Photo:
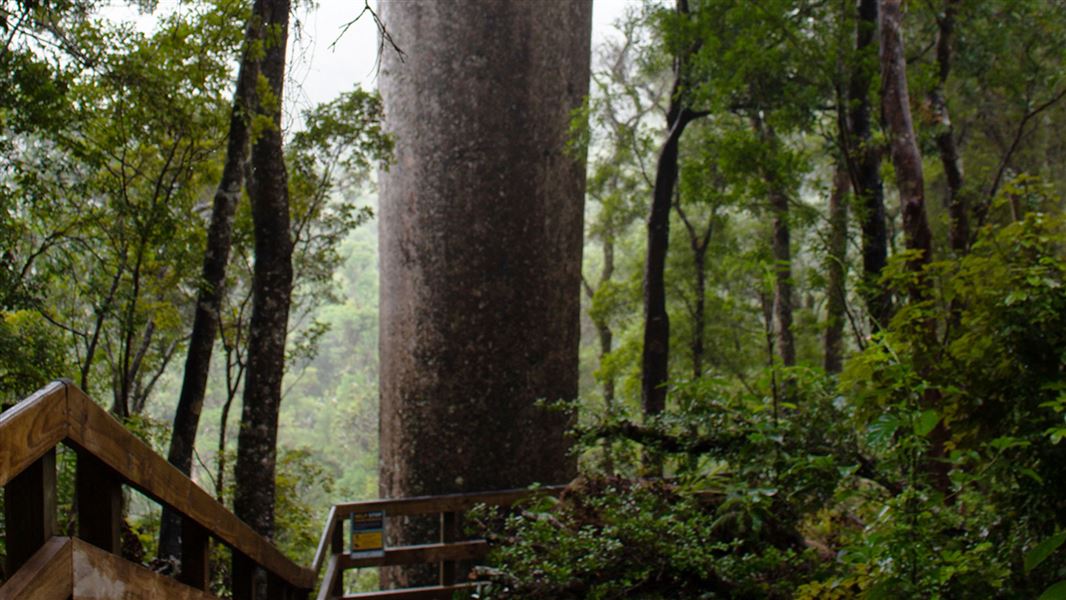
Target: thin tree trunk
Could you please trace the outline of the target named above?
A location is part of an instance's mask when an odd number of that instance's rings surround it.
[[[915,137],[910,109],[902,28],[901,0],[882,0],[882,111],[888,130],[900,199],[906,249],[912,253],[907,267],[916,274],[909,290],[910,302],[919,302],[927,298],[928,279],[924,270],[931,260],[932,237],[926,216],[922,159]],[[936,489],[945,494],[950,489],[949,466],[943,459],[946,443],[950,436],[941,419],[930,435],[930,445],[924,467]],[[925,378],[932,366],[931,350],[935,340],[935,323],[930,319],[924,324],[925,342],[918,348],[914,359],[916,371]],[[924,407],[932,409],[940,408],[941,392],[932,387],[927,389],[922,400]]]
[[[796,358],[794,336],[792,331],[793,317],[791,254],[790,210],[788,194],[782,189],[777,175],[766,170],[763,174],[769,190],[769,200],[772,217],[772,257],[774,261],[775,280],[773,310],[778,353],[783,366],[788,367],[796,366]],[[753,120],[756,131],[768,148],[776,148],[778,142],[774,130],[756,115]]]
[[[956,144],[954,131],[945,97],[945,88],[951,67],[954,26],[959,0],[945,0],[944,13],[938,19],[938,31],[936,44],[938,68],[938,83],[928,95],[932,121],[936,131],[935,138],[948,186],[948,191],[945,203],[949,214],[949,245],[958,257],[967,252],[970,240],[967,199],[962,192],[963,182],[963,173],[961,159]]]
[[[203,404],[214,344],[218,329],[227,267],[231,245],[234,216],[243,188],[243,176],[250,140],[249,113],[253,106],[259,61],[254,60],[250,48],[261,33],[261,29],[250,24],[246,32],[246,40],[238,73],[231,112],[225,161],[220,181],[215,193],[202,268],[202,279],[198,293],[193,325],[185,365],[183,382],[175,414],[167,460],[186,475],[190,474],[197,430]],[[180,516],[164,508],[162,516],[158,557],[165,559],[180,556]]]
[[[857,60],[851,73],[848,95],[851,107],[848,121],[850,129],[849,162],[852,166],[852,184],[859,208],[858,215],[862,237],[863,281],[862,291],[873,330],[877,330],[887,323],[892,313],[891,295],[878,281],[887,263],[888,239],[885,211],[883,185],[880,174],[881,150],[873,138],[871,112],[870,87],[875,72],[867,63],[875,48],[878,17],[878,0],[860,0],[856,45]]]
[[[691,340],[691,353],[693,373],[693,377],[697,379],[703,376],[705,352],[706,294],[706,255],[713,232],[715,216],[713,212],[702,234],[694,226],[681,206],[679,198],[675,203],[676,210],[684,225],[689,237],[689,244],[693,254],[695,282],[695,302],[692,308],[693,328]]]
[[[882,0],[882,108],[889,135],[892,159],[895,168],[900,200],[906,249],[915,253],[907,263],[911,270],[921,273],[931,260],[932,238],[926,214],[922,158],[916,141],[910,107],[902,32],[901,0]],[[922,278],[920,276],[910,290],[911,299],[917,301],[926,297]]]
[[[773,231],[772,252],[775,265],[775,277],[774,312],[779,353],[784,367],[796,366],[796,359],[794,336],[792,331],[793,319],[793,306],[792,297],[793,293],[791,261],[789,210],[789,200],[787,195],[780,191],[772,191],[770,200],[773,213]]]
[[[602,242],[603,250],[603,264],[597,290],[612,279],[615,266],[614,253],[614,240],[612,235],[605,235]],[[606,318],[593,318],[594,324],[597,330],[600,346],[599,362],[602,366],[605,359],[613,349],[613,333]],[[604,398],[605,408],[609,414],[613,414],[615,407],[615,382],[613,376],[607,376],[602,383],[602,391]],[[587,286],[586,290],[590,302],[596,291]]]
[[[847,216],[847,191],[850,183],[847,170],[841,165],[837,165],[833,186],[829,200],[829,236],[827,270],[828,274],[827,297],[827,323],[824,338],[824,370],[829,373],[839,373],[842,367],[844,330],[846,318],[846,282]]]
[[[665,263],[669,240],[669,222],[673,193],[677,181],[680,139],[687,125],[702,114],[696,113],[685,107],[681,96],[686,67],[690,55],[686,54],[675,59],[674,78],[667,115],[668,135],[660,151],[653,191],[653,198],[647,225],[647,245],[643,287],[644,323],[642,358],[642,385],[641,389],[642,407],[645,418],[653,418],[663,412],[666,402],[669,359],[669,318],[666,310],[665,287]],[[684,17],[689,13],[686,0],[678,0],[677,12]],[[651,472],[661,471],[661,464],[647,465]]]
[[[261,78],[265,78],[270,94],[266,99],[261,90],[257,99],[257,114],[267,118],[270,126],[264,128],[253,142],[251,156],[252,174],[249,187],[255,238],[255,259],[252,284],[253,306],[250,323],[247,365],[235,473],[234,513],[262,535],[272,538],[274,531],[276,441],[285,359],[285,349],[293,274],[287,175],[282,146],[281,114],[290,0],[262,0],[262,25],[270,35],[263,38],[266,43],[261,66]]]

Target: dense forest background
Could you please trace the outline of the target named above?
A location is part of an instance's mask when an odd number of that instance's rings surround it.
[[[511,516],[492,574],[501,596],[556,597],[716,593],[723,597],[1066,597],[1064,469],[1066,332],[1065,157],[1061,133],[1066,125],[1066,6],[1057,0],[694,1],[633,3],[594,51],[591,96],[573,118],[572,145],[589,156],[584,265],[580,396],[544,408],[571,411],[583,478],[568,499]],[[247,5],[229,0],[196,0],[159,14],[149,33],[102,18],[92,2],[2,2],[3,68],[0,77],[0,395],[10,403],[57,376],[69,377],[165,454],[194,310],[212,194],[220,177]],[[390,141],[381,131],[381,103],[373,92],[357,89],[309,109],[285,135],[295,276],[279,431],[277,540],[297,561],[308,562],[328,505],[377,495],[378,285],[374,171],[388,165]],[[226,292],[193,463],[196,481],[230,503],[250,308],[253,255],[252,214],[245,201],[237,207]],[[671,231],[659,275],[670,326],[662,352],[665,378],[648,386],[648,337],[649,213]],[[160,516],[134,497],[129,503],[131,531],[153,556]],[[640,476],[660,474],[670,483],[647,483]]]

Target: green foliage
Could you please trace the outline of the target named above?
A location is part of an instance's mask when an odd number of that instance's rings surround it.
[[[0,312],[0,399],[6,402],[15,402],[25,396],[28,390],[36,390],[57,377],[70,373],[64,346],[54,335],[50,327],[38,314],[27,310],[10,313]]]

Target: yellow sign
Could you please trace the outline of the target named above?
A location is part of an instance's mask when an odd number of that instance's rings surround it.
[[[366,512],[353,513],[351,517],[351,557],[379,557],[384,555],[384,522],[385,516],[384,511],[370,511]]]

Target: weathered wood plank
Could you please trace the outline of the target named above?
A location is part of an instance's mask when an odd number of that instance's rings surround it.
[[[78,537],[106,551],[116,554],[121,553],[122,493],[122,481],[116,473],[89,453],[79,452],[77,460],[75,484],[78,519]]]
[[[380,566],[393,566],[413,564],[434,563],[443,561],[474,560],[482,558],[488,553],[488,543],[484,540],[473,540],[446,544],[431,544],[386,548],[383,557],[354,558],[348,554],[340,555],[339,565],[342,570],[353,568]]]
[[[343,580],[343,570],[340,566],[340,562],[341,554],[332,554],[329,558],[326,567],[325,573],[315,600],[331,600],[340,596],[337,592],[338,588],[342,586]]]
[[[69,384],[67,393],[69,418],[68,440],[79,449],[91,453],[124,478],[128,484],[157,501],[188,517],[209,531],[217,538],[290,583],[294,588],[307,589],[313,587],[315,575],[311,570],[299,566],[286,557],[275,547],[221,505],[211,496],[128,431],[110,415],[97,405],[75,386]]]
[[[448,544],[456,542],[458,537],[457,513],[453,512],[445,512],[440,514],[440,540],[441,544]],[[455,584],[457,566],[455,561],[448,561],[442,561],[439,566],[439,585],[444,586]]]
[[[130,562],[78,539],[73,539],[72,561],[74,582],[72,600],[155,600],[164,598],[170,600],[216,600],[214,596],[183,584],[172,578],[158,574],[140,565]]]
[[[62,537],[53,537],[40,548],[0,589],[0,600],[66,600],[71,596],[73,588],[72,569],[72,546],[70,538]]]
[[[456,584],[458,585],[424,587],[363,593],[354,595],[344,596],[342,600],[451,600],[456,592],[467,592],[476,588],[475,584]]]
[[[4,486],[5,543],[7,560],[6,572],[13,573],[23,566],[28,560],[56,534],[56,455],[54,449],[50,449],[25,468]]]
[[[181,544],[181,560],[178,578],[182,583],[201,590],[207,590],[210,582],[209,556],[210,542],[207,530],[194,521],[186,517],[182,517]]]
[[[331,506],[330,510],[327,516],[324,528],[310,569],[317,574],[328,559],[331,550],[335,553],[343,549],[338,550],[335,545],[335,531],[339,524],[341,529],[343,538],[343,523],[338,521],[336,506]],[[341,541],[343,547],[343,539]]]
[[[335,506],[335,515],[337,519],[342,519],[356,512],[384,510],[387,516],[399,516],[451,512],[463,512],[478,504],[484,504],[498,506],[508,506],[526,498],[542,495],[557,496],[565,489],[566,485],[555,485],[531,489],[522,488],[498,491],[415,497],[396,499],[381,499],[339,504]]]
[[[5,485],[20,472],[58,444],[67,434],[66,394],[64,382],[54,382],[0,414],[0,485]]]

